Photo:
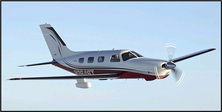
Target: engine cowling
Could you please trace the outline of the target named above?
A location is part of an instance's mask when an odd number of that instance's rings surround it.
[[[77,86],[75,87],[82,88],[90,88],[91,87],[91,83],[89,82],[79,82],[75,84]]]
[[[171,62],[168,62],[164,64],[163,63],[162,67],[168,69],[173,69],[177,66],[175,64]]]

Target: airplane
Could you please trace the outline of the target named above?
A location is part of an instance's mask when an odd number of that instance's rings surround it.
[[[166,46],[169,60],[165,60],[157,59],[147,58],[136,52],[132,50],[126,49],[115,50],[115,49],[111,50],[85,51],[71,51],[55,30],[50,24],[45,23],[40,25],[40,27],[52,57],[52,61],[40,63],[18,66],[21,67],[26,67],[42,65],[51,64],[57,67],[61,68],[77,75],[70,76],[60,76],[38,77],[11,78],[8,80],[53,80],[60,79],[64,80],[69,79],[73,79],[77,80],[76,87],[81,88],[91,88],[91,83],[86,81],[86,79],[110,80],[115,79],[145,79],[146,81],[150,81],[162,79],[168,77],[171,71],[177,82],[177,86],[180,84],[184,76],[184,72],[176,66],[175,62],[176,63],[195,56],[215,50],[215,48],[206,49],[183,56],[177,58],[173,58],[175,50],[175,44],[169,44]]]

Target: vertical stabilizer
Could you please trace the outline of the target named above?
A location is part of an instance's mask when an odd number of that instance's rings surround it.
[[[46,42],[50,51],[52,58],[56,60],[62,58],[69,56],[74,55],[74,52],[68,49],[66,45],[59,35],[57,33],[53,27],[49,24],[43,24],[41,25],[40,26],[40,27]]]

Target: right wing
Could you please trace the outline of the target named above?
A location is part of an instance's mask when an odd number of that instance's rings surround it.
[[[207,49],[203,50],[190,54],[180,57],[170,60],[171,61],[175,63],[181,61],[195,56],[200,55],[204,53],[206,53],[217,49],[215,48],[210,48],[212,49]]]
[[[12,78],[8,80],[47,80],[62,79],[99,79],[114,78],[118,78],[119,76],[119,74],[117,73],[110,73],[112,74],[104,75],[86,75],[72,76],[58,76],[44,77],[31,77],[17,78]]]

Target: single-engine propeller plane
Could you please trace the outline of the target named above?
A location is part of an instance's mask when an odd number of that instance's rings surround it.
[[[79,52],[69,50],[65,43],[50,24],[41,24],[40,27],[52,57],[52,61],[40,63],[25,65],[19,67],[25,67],[41,65],[51,64],[75,74],[77,75],[69,76],[61,76],[39,77],[12,78],[8,80],[39,80],[70,79],[77,79],[76,87],[83,88],[90,88],[92,83],[86,82],[86,79],[97,79],[101,80],[114,79],[137,79],[142,78],[147,81],[151,81],[157,79],[162,79],[168,77],[172,70],[178,85],[182,80],[184,75],[182,70],[177,67],[175,63],[210,51],[215,50],[215,48],[212,48],[203,50],[177,58],[173,58],[175,47],[172,43],[166,46],[168,54],[169,60],[164,60],[147,58],[132,50],[114,50],[82,51],[77,51]]]

